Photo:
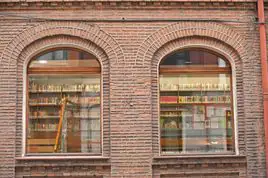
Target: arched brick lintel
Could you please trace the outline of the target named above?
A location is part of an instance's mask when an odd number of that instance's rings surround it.
[[[124,58],[118,56],[122,56],[122,50],[116,41],[109,35],[103,31],[95,25],[88,24],[83,22],[79,23],[73,22],[74,23],[66,22],[45,22],[37,25],[33,27],[27,29],[20,34],[9,43],[2,54],[0,60],[0,64],[5,66],[14,64],[25,47],[38,40],[47,37],[52,36],[63,35],[67,35],[81,38],[82,39],[87,40],[93,43],[97,46],[103,49],[111,62],[119,62],[119,60],[124,60]]]
[[[229,26],[216,23],[212,22],[180,22],[178,23],[172,24],[168,26],[161,29],[150,36],[142,43],[137,53],[136,60],[136,65],[144,65],[150,63],[153,58],[154,54],[163,46],[171,41],[187,37],[205,37],[212,38],[221,42],[231,47],[238,53],[239,57],[242,61],[249,56],[249,53],[253,53],[251,49],[239,34]]]
[[[102,68],[109,69],[109,62],[108,57],[104,50],[96,45],[90,41],[85,40],[79,37],[67,35],[54,35],[56,36],[51,36],[40,39],[36,41],[35,41],[23,49],[23,50],[20,54],[17,60],[18,67],[17,68],[19,73],[22,66],[25,69],[32,59],[33,57],[42,52],[47,50],[51,50],[57,48],[74,48],[85,51],[93,55],[97,58],[100,63]]]
[[[240,70],[241,72],[242,68],[242,62],[240,57],[236,50],[230,46],[215,39],[206,37],[197,36],[193,36],[191,37],[186,37],[171,41],[167,43],[160,48],[155,52],[151,61],[152,68],[153,67],[158,67],[159,64],[163,58],[176,51],[180,51],[186,49],[204,49],[212,52],[224,57],[231,65],[234,71],[235,72]]]

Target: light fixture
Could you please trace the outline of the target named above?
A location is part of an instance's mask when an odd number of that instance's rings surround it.
[[[47,60],[39,60],[39,63],[44,64],[48,63],[47,62]]]
[[[218,142],[216,141],[211,141],[211,144],[218,144]]]

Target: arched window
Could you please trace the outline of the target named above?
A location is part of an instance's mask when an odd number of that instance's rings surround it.
[[[26,154],[55,153],[55,154],[64,153],[78,153],[101,154],[101,76],[101,65],[95,56],[84,51],[71,48],[65,48],[46,51],[34,57],[29,64],[27,70],[27,86],[26,131]]]
[[[178,51],[169,55],[162,60],[159,67],[160,111],[160,132],[161,138],[160,142],[161,148],[161,154],[197,154],[234,153],[234,140],[233,133],[234,123],[233,119],[232,90],[232,80],[231,67],[228,61],[219,55],[200,49]]]

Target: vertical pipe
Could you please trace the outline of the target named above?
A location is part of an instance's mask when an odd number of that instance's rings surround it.
[[[264,117],[264,121],[265,141],[265,146],[266,164],[266,177],[268,177],[268,78],[267,59],[267,55],[266,36],[265,25],[264,6],[264,1],[262,0],[258,0],[258,16],[259,22],[260,42],[260,53],[261,57],[262,77],[262,81],[263,97]]]

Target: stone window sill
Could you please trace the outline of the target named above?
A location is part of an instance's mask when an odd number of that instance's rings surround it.
[[[189,155],[163,155],[154,157],[153,159],[157,160],[158,159],[178,159],[183,158],[183,159],[187,158],[191,159],[192,158],[243,158],[246,156],[238,155],[227,154],[217,155],[212,155],[214,154],[208,155],[191,155],[187,154]]]
[[[69,155],[63,156],[53,156],[55,155],[51,156],[27,156],[29,155],[21,157],[16,157],[16,160],[20,161],[29,160],[106,160],[110,159],[109,157],[97,156],[67,156]]]

